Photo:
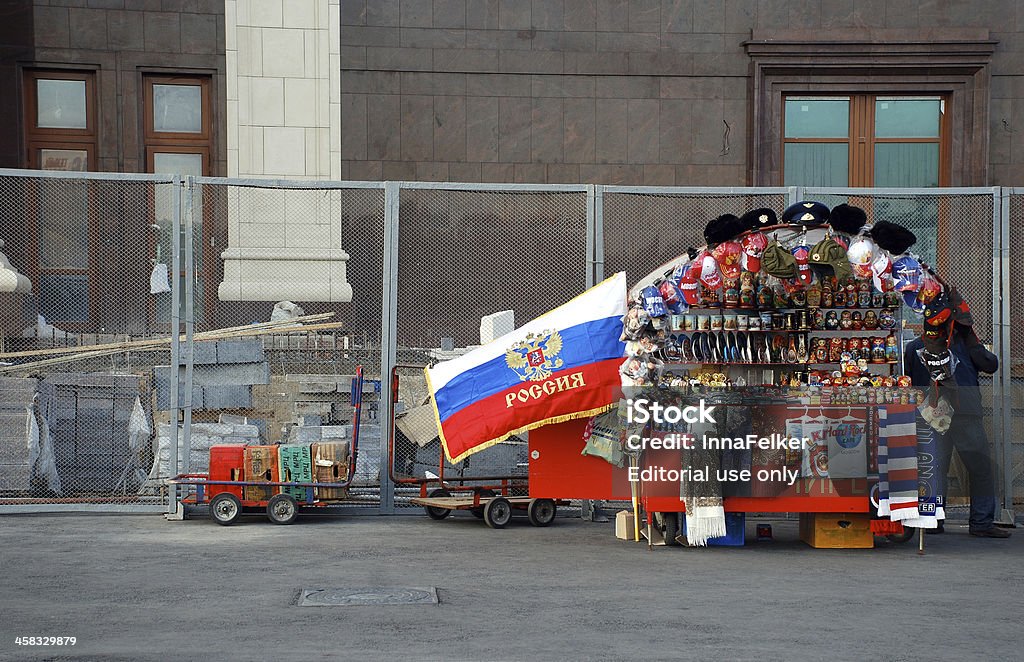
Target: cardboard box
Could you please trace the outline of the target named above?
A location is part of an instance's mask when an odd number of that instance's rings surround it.
[[[245,481],[254,482],[280,482],[278,451],[278,446],[246,446],[244,453],[245,465],[244,463]],[[246,500],[265,501],[278,492],[280,488],[272,487],[245,486],[243,492]]]
[[[817,548],[848,549],[873,548],[874,539],[870,526],[871,516],[867,513],[800,513],[800,539],[812,547]]]
[[[310,448],[309,444],[287,444],[278,446],[281,482],[293,482],[308,483],[312,482],[313,478]],[[291,495],[299,502],[304,502],[307,497],[307,490],[303,487],[283,487],[282,491]]]
[[[632,511],[622,510],[617,512],[615,520],[615,532],[616,538],[624,540],[634,540],[634,520]]]

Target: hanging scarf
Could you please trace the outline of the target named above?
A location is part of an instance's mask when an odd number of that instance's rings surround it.
[[[891,405],[880,409],[880,427],[884,427],[884,433],[879,435],[885,439],[885,472],[888,495],[887,503],[889,516],[892,521],[901,521],[916,518],[918,510],[918,444],[917,429],[915,423],[916,411],[913,406],[903,406]],[[880,445],[879,455],[880,473],[882,461]]]
[[[943,500],[939,492],[941,486],[939,473],[938,452],[939,434],[917,413],[916,418],[918,478],[918,503],[916,517],[903,522],[905,526],[928,529],[937,528],[940,519],[945,518],[941,508]]]
[[[686,514],[686,539],[691,546],[706,546],[709,539],[726,535],[725,515],[720,483],[717,478],[717,472],[720,466],[719,451],[703,448],[703,435],[720,436],[718,430],[724,427],[719,423],[696,423],[691,426],[691,433],[695,438],[692,449],[683,450],[683,466],[707,472],[705,480],[683,479],[680,484],[680,497],[684,502]]]

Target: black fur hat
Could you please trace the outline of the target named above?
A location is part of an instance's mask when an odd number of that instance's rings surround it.
[[[708,245],[715,245],[729,240],[744,232],[747,228],[738,217],[732,214],[724,214],[709,222],[704,231],[704,236]]]
[[[855,235],[859,233],[862,228],[867,222],[867,216],[865,211],[861,208],[843,203],[832,209],[830,213],[829,222],[832,228],[836,231],[851,235]]]
[[[740,217],[740,221],[743,225],[745,230],[759,230],[765,227],[776,225],[778,222],[776,213],[771,208],[760,208],[749,211]]]
[[[916,237],[913,232],[897,224],[883,220],[873,224],[870,229],[870,235],[876,244],[893,255],[900,255],[906,252],[916,241]]]

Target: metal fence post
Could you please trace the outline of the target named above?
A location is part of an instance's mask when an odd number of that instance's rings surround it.
[[[587,279],[586,283],[587,289],[604,280],[603,214],[603,185],[589,185],[587,191],[587,235],[586,248],[589,262],[586,275]]]
[[[999,254],[994,262],[993,276],[1001,287],[998,307],[993,308],[993,329],[999,328],[998,334],[993,333],[993,343],[998,337],[999,347],[994,347],[999,353],[1002,368],[995,383],[999,383],[1001,421],[999,422],[1003,476],[1003,513],[999,519],[1011,523],[1015,522],[1013,474],[1013,402],[1012,369],[1010,315],[1012,292],[1010,282],[1010,190],[998,186],[994,191],[999,203],[998,211],[993,218],[995,225],[993,236]]]
[[[169,409],[170,417],[170,440],[168,468],[172,476],[177,475],[179,434],[178,430],[179,392],[177,381],[181,359],[180,336],[180,326],[181,280],[178,276],[181,264],[181,200],[182,180],[179,175],[173,175],[172,182],[173,190],[172,201],[172,263],[170,268],[172,293],[170,314],[171,322],[171,345]],[[167,519],[174,520],[183,520],[183,511],[178,502],[176,485],[169,485]]]
[[[384,514],[395,514],[395,485],[391,478],[389,444],[389,429],[393,414],[393,403],[397,394],[393,392],[392,371],[397,362],[397,325],[398,303],[397,288],[399,245],[399,208],[401,188],[399,182],[385,182],[384,244],[383,248],[382,291],[381,363],[380,370],[382,386],[381,390],[380,419],[382,428],[380,456],[380,498],[379,513]]]
[[[182,444],[186,454],[183,463],[183,468],[186,473],[191,471],[191,430],[193,399],[194,338],[195,316],[195,269],[194,204],[195,176],[186,176],[185,181],[185,205],[184,221],[185,261],[184,268],[185,324],[185,349],[183,357],[185,363]]]

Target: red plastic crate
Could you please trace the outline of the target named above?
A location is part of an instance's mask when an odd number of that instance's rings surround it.
[[[244,473],[243,469],[244,459],[244,445],[223,445],[210,447],[209,476],[211,481],[242,481]],[[225,492],[233,494],[242,500],[242,486],[224,485],[207,485],[207,498],[211,499],[217,494]]]

